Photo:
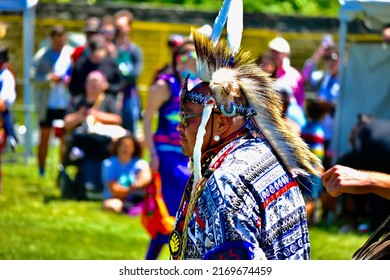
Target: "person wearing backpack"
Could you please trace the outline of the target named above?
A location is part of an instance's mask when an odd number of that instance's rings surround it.
[[[132,30],[133,14],[127,10],[120,10],[114,14],[114,22],[116,30],[115,41],[117,48],[117,55],[115,59],[117,63],[123,80],[122,87],[122,91],[120,96],[119,105],[121,108],[123,123],[123,127],[133,133],[136,132],[137,125],[141,117],[141,103],[137,86],[137,81],[143,69],[143,54],[141,48],[130,40],[130,34]]]

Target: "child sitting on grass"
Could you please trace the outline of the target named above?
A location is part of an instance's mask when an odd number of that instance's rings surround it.
[[[104,186],[103,199],[103,209],[118,212],[126,212],[131,215],[137,215],[141,213],[143,201],[145,196],[144,188],[151,182],[152,178],[151,170],[148,163],[141,158],[142,150],[140,143],[133,135],[127,135],[118,139],[114,146],[114,155],[109,158],[104,160],[102,166],[102,175]]]

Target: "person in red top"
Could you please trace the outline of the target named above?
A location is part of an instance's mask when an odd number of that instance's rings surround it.
[[[268,46],[276,65],[276,78],[278,81],[282,81],[288,85],[292,88],[296,100],[299,106],[303,108],[304,107],[305,99],[304,81],[302,76],[300,72],[295,68],[290,65],[290,45],[283,37],[277,37],[269,42]]]

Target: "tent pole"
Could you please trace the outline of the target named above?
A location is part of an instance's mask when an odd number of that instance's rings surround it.
[[[341,18],[339,33],[339,80],[340,88],[338,100],[337,108],[343,108],[343,104],[345,96],[345,70],[347,61],[346,56],[347,29],[348,22],[345,18]],[[332,143],[334,154],[332,158],[332,164],[336,164],[337,159],[342,155],[340,139],[341,131],[341,123],[342,119],[341,114],[342,114],[341,110],[336,109],[335,120],[333,143]]]
[[[32,112],[34,111],[34,107],[32,102],[30,82],[30,75],[31,59],[33,55],[35,24],[35,6],[30,8],[25,8],[23,11],[23,36],[24,40],[23,44],[24,48],[24,57],[23,78],[24,100],[24,109],[26,130],[26,134],[24,152],[24,159],[25,163],[28,163],[29,158],[32,153]]]

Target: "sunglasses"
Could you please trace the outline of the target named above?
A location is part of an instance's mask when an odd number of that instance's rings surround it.
[[[202,113],[194,114],[186,114],[182,111],[178,111],[180,112],[178,113],[180,122],[185,128],[186,126],[187,128],[188,124],[187,120],[191,118],[202,116]]]
[[[101,29],[100,32],[101,34],[106,35],[115,35],[116,31],[115,29]]]
[[[196,53],[196,51],[187,51],[186,53],[177,55],[176,60],[179,64],[179,62],[184,63],[188,62],[190,59],[194,59],[195,60],[197,58]]]

